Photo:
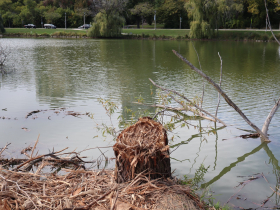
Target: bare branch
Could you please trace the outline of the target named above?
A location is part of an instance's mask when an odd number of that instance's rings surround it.
[[[196,53],[198,60],[200,68],[201,72],[202,70],[202,68],[199,56],[197,51],[192,41],[192,45]],[[204,92],[205,84],[203,80],[203,89],[201,99],[201,109],[202,107],[204,95]]]
[[[220,81],[219,86],[221,89],[222,75],[222,59],[219,53],[218,51],[218,53],[220,60],[221,64],[220,71]],[[215,117],[217,117],[218,109],[220,101],[220,94],[218,91],[218,102],[216,110]]]
[[[209,77],[201,71],[194,66],[186,59],[176,51],[174,50],[173,49],[173,53],[183,61],[187,64],[195,71],[208,81],[222,96],[229,105],[233,107],[246,122],[258,133],[259,133],[262,138],[267,142],[271,142],[270,141],[267,135],[262,132],[256,125],[251,122],[237,106],[236,104],[232,102],[232,101],[218,85]]]
[[[6,144],[4,148],[0,151],[0,157],[1,155],[4,151],[11,143],[7,143],[9,144]]]
[[[273,117],[280,105],[280,97],[273,107],[271,111],[267,117],[267,119],[266,119],[264,124],[262,128],[262,132],[267,135],[268,128],[271,121]]]
[[[152,80],[149,77],[149,79],[152,83],[155,86],[165,91],[172,92],[181,97],[191,104],[193,106],[199,110],[210,116],[215,119],[215,120],[219,122],[225,126],[227,126],[223,121],[217,118],[205,110],[198,106],[187,98],[181,94],[173,90],[170,90],[162,87],[158,85]]]
[[[266,13],[267,18],[269,27],[272,34],[277,43],[280,45],[280,42],[279,41],[275,36],[272,30],[270,21],[268,13],[268,10],[266,4],[266,0],[264,0],[265,5]]]

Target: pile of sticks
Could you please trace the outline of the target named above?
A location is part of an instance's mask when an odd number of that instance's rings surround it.
[[[170,209],[203,209],[204,205],[188,186],[184,185],[180,185],[176,179],[158,179],[150,180],[145,172],[138,174],[133,180],[119,184],[114,181],[115,171],[106,169],[98,170],[86,168],[88,162],[83,161],[78,155],[80,153],[63,153],[65,149],[60,151],[42,155],[35,154],[34,150],[38,142],[38,139],[35,146],[27,148],[21,152],[28,157],[25,159],[18,159],[17,161],[10,159],[5,159],[2,154],[7,149],[8,145],[0,150],[0,209],[4,210],[17,209],[60,209],[67,210],[74,209],[78,210],[87,209],[108,209],[112,210],[129,209],[162,209],[166,202],[170,207],[170,201],[164,202],[164,198],[167,199],[173,198],[174,208]],[[90,162],[97,164],[98,160]],[[12,168],[11,164],[15,164]],[[177,198],[178,194],[181,198]]]

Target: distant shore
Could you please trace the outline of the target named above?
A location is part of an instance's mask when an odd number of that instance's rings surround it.
[[[2,34],[2,37],[26,37],[57,38],[91,38],[87,36],[87,30],[81,29],[66,29],[62,28],[54,29],[49,29],[39,28],[35,29],[15,28],[6,28],[6,33]],[[124,28],[126,29],[122,29],[122,36],[117,38],[128,39],[141,39],[164,40],[189,40],[190,29],[151,29],[153,28],[147,29]],[[247,41],[258,41],[263,42],[274,41],[272,34],[269,30],[261,29],[220,29],[216,32],[216,36],[210,39],[206,38],[202,40],[224,40]],[[278,40],[280,38],[280,30],[272,30]]]

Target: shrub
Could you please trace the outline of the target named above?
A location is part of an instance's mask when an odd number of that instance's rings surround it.
[[[263,34],[265,35],[261,35],[263,36],[261,37],[263,41],[268,41],[269,40],[269,36],[267,34]]]
[[[41,36],[45,36],[50,37],[50,34],[46,33],[42,33]]]

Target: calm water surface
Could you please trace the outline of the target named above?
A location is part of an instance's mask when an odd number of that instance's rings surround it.
[[[280,97],[280,48],[276,43],[210,42],[164,41],[130,40],[74,40],[52,39],[0,39],[1,45],[10,47],[11,52],[7,67],[16,69],[16,72],[6,75],[0,75],[0,119],[1,147],[8,142],[12,143],[8,155],[16,157],[20,154],[17,150],[33,144],[40,133],[39,147],[41,154],[53,149],[58,150],[68,147],[72,150],[81,150],[92,147],[113,145],[112,138],[102,136],[95,126],[110,122],[98,98],[112,99],[120,107],[112,119],[117,126],[117,116],[125,113],[124,107],[137,110],[143,107],[131,103],[141,94],[147,104],[157,103],[156,89],[152,87],[148,77],[161,85],[179,91],[191,99],[202,94],[203,80],[172,53],[172,49],[176,50],[198,67],[199,65],[194,45],[199,55],[202,70],[215,81],[219,82],[220,66],[219,51],[223,62],[223,78],[222,87],[228,95],[257,126],[261,127],[276,99]],[[280,136],[280,111],[275,114],[269,132],[272,143],[263,146],[259,139],[242,139],[237,136],[247,133],[243,129],[252,130],[223,99],[217,116],[230,125],[214,134],[203,134],[192,128],[177,128],[169,137],[176,136],[170,143],[172,147],[172,169],[178,177],[187,176],[191,178],[202,163],[209,168],[202,186],[214,194],[216,200],[234,207],[253,208],[273,207],[279,204],[279,193],[277,188],[279,184]],[[217,92],[207,83],[203,107],[212,113],[216,112]],[[264,177],[250,182],[242,188],[238,184],[259,173],[263,173]],[[82,154],[93,160],[101,154],[98,150],[88,150]],[[84,115],[76,117],[65,115],[66,111],[74,111],[82,114],[89,112],[91,117]],[[112,148],[102,149],[108,157],[113,157]],[[27,118],[26,114],[35,110],[45,110]],[[215,125],[202,120],[202,126],[213,126]],[[262,207],[262,202],[269,197],[269,201]],[[111,162],[108,167],[113,168],[115,163]],[[152,113],[156,110],[147,107]],[[62,107],[67,109],[61,112]]]

